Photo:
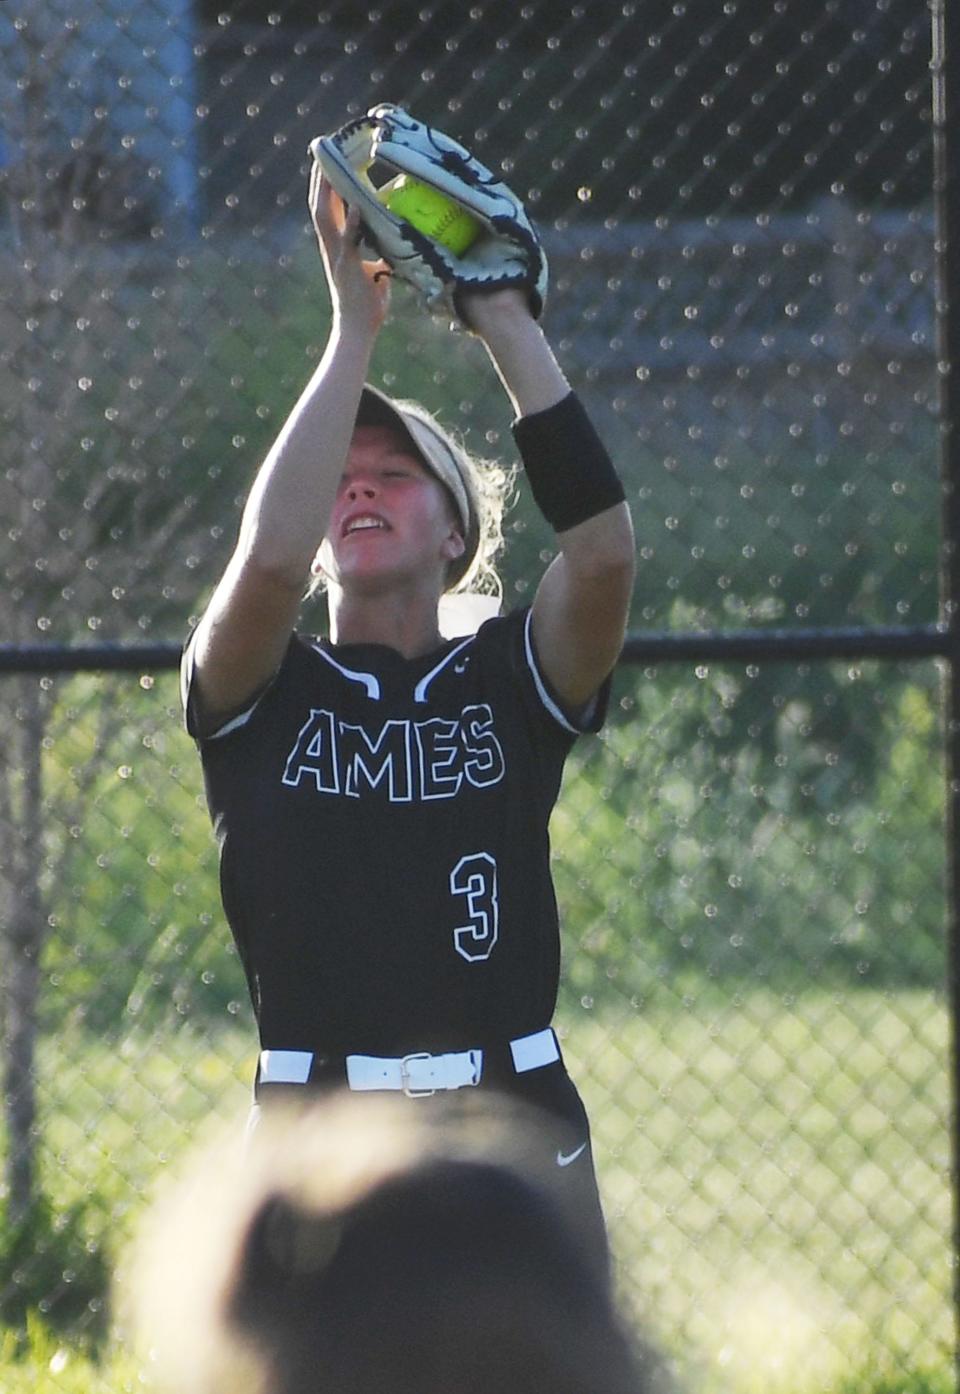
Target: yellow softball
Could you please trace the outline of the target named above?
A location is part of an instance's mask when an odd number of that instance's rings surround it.
[[[378,191],[378,196],[390,211],[447,248],[456,256],[462,256],[480,234],[482,225],[459,205],[432,187],[402,173]]]

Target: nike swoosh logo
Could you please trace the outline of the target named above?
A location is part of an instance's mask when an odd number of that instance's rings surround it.
[[[567,1154],[558,1151],[556,1158],[556,1162],[559,1167],[564,1167],[568,1166],[576,1160],[586,1149],[588,1143],[584,1142],[576,1149],[572,1152]]]

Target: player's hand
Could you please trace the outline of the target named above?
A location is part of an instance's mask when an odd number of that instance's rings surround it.
[[[311,168],[308,202],[331,299],[335,320],[355,325],[373,334],[377,333],[384,322],[389,307],[391,270],[386,262],[365,260],[361,254],[359,214],[357,209],[348,207],[325,178],[318,163]]]

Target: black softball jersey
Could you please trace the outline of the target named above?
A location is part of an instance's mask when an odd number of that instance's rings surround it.
[[[393,1056],[488,1047],[543,1029],[554,1014],[560,966],[558,915],[549,863],[548,821],[560,787],[564,760],[578,734],[601,728],[609,684],[579,719],[564,711],[538,667],[528,608],[522,608],[412,661],[381,645],[340,645],[294,633],[277,676],[251,707],[209,736],[203,736],[192,680],[192,644],[184,650],[183,681],[187,728],[200,746],[208,805],[219,845],[222,903],[243,964],[264,1049],[316,1052],[333,1058],[353,1052]]]

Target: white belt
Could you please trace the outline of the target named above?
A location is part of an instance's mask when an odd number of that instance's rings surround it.
[[[414,1097],[429,1095],[437,1091],[479,1085],[483,1069],[483,1050],[473,1049],[467,1051],[435,1055],[425,1052],[412,1053],[402,1057],[381,1057],[362,1055],[348,1055],[345,1060],[347,1084],[354,1091],[390,1090],[403,1092]],[[260,1084],[307,1084],[314,1060],[312,1051],[261,1050],[259,1080]],[[542,1067],[560,1059],[560,1052],[554,1031],[548,1028],[511,1041],[510,1048],[514,1069],[518,1074]]]
[[[401,1090],[409,1096],[429,1095],[439,1090],[451,1090],[479,1084],[483,1065],[483,1051],[470,1050],[465,1052],[434,1055],[424,1052],[411,1054],[401,1058],[389,1058],[360,1055],[346,1056],[346,1075],[349,1088],[354,1091]]]

